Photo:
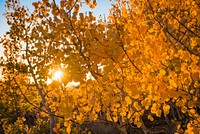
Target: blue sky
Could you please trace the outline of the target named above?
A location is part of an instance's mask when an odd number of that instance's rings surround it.
[[[89,11],[93,11],[93,14],[97,17],[99,17],[100,14],[105,14],[106,17],[109,13],[109,8],[111,7],[110,3],[111,4],[110,0],[97,0],[97,4],[96,8],[92,9],[91,10],[88,6],[87,7],[84,3],[82,9],[81,8],[81,12]],[[1,14],[0,19],[0,36],[3,36],[5,32],[9,30],[9,28],[7,24],[6,20],[4,16],[1,15],[6,12],[6,10],[4,6],[6,0],[0,0],[0,16]],[[30,10],[33,9],[32,4],[32,2],[37,1],[39,0],[19,0],[21,5],[24,5],[30,9]],[[0,45],[0,56],[3,56],[3,50],[1,44]],[[59,3],[59,0],[55,0],[58,1]]]

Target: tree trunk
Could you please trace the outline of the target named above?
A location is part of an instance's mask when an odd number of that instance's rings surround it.
[[[50,134],[54,134],[53,127],[54,129],[55,124],[54,115],[52,114],[50,114]]]

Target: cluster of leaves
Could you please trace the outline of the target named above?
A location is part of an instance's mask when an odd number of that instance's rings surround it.
[[[7,22],[10,26],[10,30],[1,39],[4,49],[4,54],[6,59],[2,64],[3,71],[2,74],[3,78],[0,89],[2,98],[1,105],[8,108],[8,115],[9,111],[16,112],[20,108],[20,113],[27,110],[39,116],[35,120],[37,125],[29,126],[24,123],[26,119],[22,115],[18,115],[15,123],[6,127],[8,122],[1,120],[5,130],[9,132],[19,126],[20,132],[24,131],[31,132],[42,131],[40,125],[49,123],[50,133],[66,133],[82,131],[88,123],[93,121],[100,122],[108,122],[114,124],[122,134],[127,132],[126,125],[141,127],[145,133],[151,132],[144,120],[145,115],[152,123],[157,118],[163,118],[172,132],[198,133],[200,130],[200,118],[199,114],[200,104],[200,19],[200,2],[192,0],[187,0],[183,2],[180,0],[147,0],[143,1],[139,0],[117,0],[110,10],[110,14],[106,22],[101,19],[97,20],[92,14],[92,12],[85,14],[78,12],[82,5],[81,0],[61,0],[59,4],[54,1],[43,0],[43,1],[33,2],[34,10],[31,14],[28,9],[20,5],[17,0],[9,0],[5,3],[8,10],[5,14]],[[64,75],[62,79],[58,81],[54,80],[49,85],[48,80],[52,77],[49,71],[57,69],[61,70]],[[79,86],[75,88],[70,88],[67,84],[72,81],[80,82]],[[86,4],[93,8],[96,4],[95,0],[91,1],[85,0]]]

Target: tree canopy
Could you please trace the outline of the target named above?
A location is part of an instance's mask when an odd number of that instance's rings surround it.
[[[0,41],[4,48],[4,56],[6,57],[1,59],[2,79],[0,83],[0,93],[1,97],[0,104],[0,122],[4,133],[38,133],[47,132],[52,133],[98,133],[94,123],[100,123],[102,127],[106,123],[117,129],[115,133],[122,133],[126,134],[136,127],[141,128],[144,134],[151,133],[175,133],[196,134],[200,132],[200,36],[200,2],[197,0],[153,0],[116,0],[112,6],[108,17],[97,19],[92,12],[82,13],[79,9],[86,3],[90,8],[94,8],[98,3],[94,0],[85,0],[84,2],[80,0],[62,0],[58,1],[52,0],[44,0],[32,3],[34,7],[34,11],[30,12],[28,8],[22,5],[16,0],[7,0],[5,6],[8,10],[4,15],[10,28]],[[158,121],[162,119],[168,130],[162,129],[154,129]],[[53,75],[58,69],[60,74],[59,79],[53,79]],[[72,81],[80,83],[75,86],[68,86]]]

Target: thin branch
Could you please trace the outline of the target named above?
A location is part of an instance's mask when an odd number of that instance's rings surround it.
[[[179,22],[179,24],[180,24],[184,27],[190,32],[196,36],[196,37],[200,38],[200,36],[195,33],[186,26],[181,22],[169,11],[169,13],[175,20]]]
[[[142,73],[141,70],[136,66],[134,62],[129,56],[126,50],[125,50],[123,42],[120,40],[121,45],[120,45],[125,54],[128,58],[131,63],[136,69],[137,71],[138,69],[139,73],[143,74]],[[115,22],[115,24],[117,31],[118,36],[120,37],[120,32],[119,34],[117,22]],[[114,16],[115,16],[115,15],[114,14]]]
[[[170,33],[167,29],[166,31],[173,39],[179,43],[190,53],[196,56],[200,57],[200,53],[197,53],[193,51],[190,49],[189,49],[188,45],[183,44],[183,43],[172,35],[172,33]],[[153,14],[154,18],[158,24],[159,24],[162,29],[165,27],[156,19],[154,15],[155,15],[153,8],[151,5],[150,0],[147,0],[148,3],[151,10]]]
[[[16,85],[17,85],[17,87],[20,91],[25,100],[26,100],[27,102],[35,108],[47,114],[50,114],[48,111],[46,111],[35,105],[36,105],[29,101],[28,98],[26,96],[23,92],[19,84],[17,83],[16,79],[13,76],[13,79]],[[54,115],[55,117],[58,117],[64,119],[64,117],[63,116],[59,116],[59,115]],[[51,114],[52,114],[52,113]]]

